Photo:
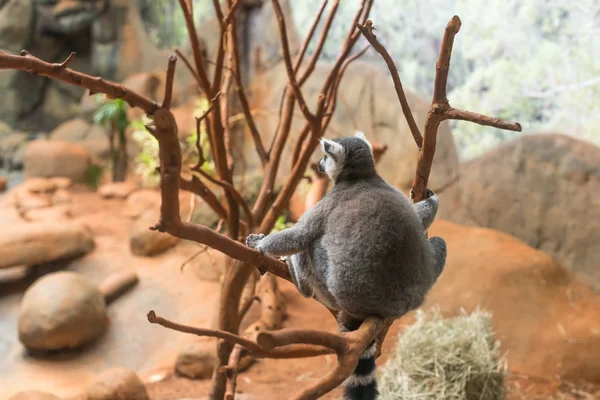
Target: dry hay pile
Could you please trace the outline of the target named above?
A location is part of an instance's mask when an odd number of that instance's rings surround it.
[[[463,312],[461,316],[444,320],[439,314],[439,310],[435,309],[427,313],[418,310],[416,323],[408,328],[399,338],[395,355],[383,366],[379,384],[382,400],[418,399],[423,400],[498,400],[506,398],[504,383],[506,372],[505,358],[499,355],[499,343],[496,339],[491,327],[491,317],[489,313],[478,310],[469,315]]]

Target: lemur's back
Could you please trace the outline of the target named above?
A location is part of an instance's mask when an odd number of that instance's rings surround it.
[[[419,305],[434,279],[429,252],[422,225],[409,200],[400,192],[376,176],[375,178],[337,184],[328,194],[329,207],[327,227],[320,242],[327,253],[328,263],[327,283],[330,291],[342,308],[353,311],[359,315],[378,314],[386,316],[400,315]]]

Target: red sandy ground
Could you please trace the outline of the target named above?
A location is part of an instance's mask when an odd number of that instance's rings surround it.
[[[146,382],[162,375],[164,379],[147,385],[151,400],[198,399],[205,397],[209,389],[210,381],[194,381],[174,376],[171,372],[176,351],[197,338],[148,324],[145,320],[145,312],[152,308],[160,315],[182,323],[192,323],[198,326],[211,326],[219,284],[198,279],[193,268],[180,272],[180,264],[198,248],[187,244],[153,258],[133,257],[129,251],[127,243],[132,222],[119,215],[123,205],[120,200],[100,200],[97,195],[82,189],[73,190],[74,205],[73,214],[92,225],[98,248],[93,253],[69,265],[69,269],[77,270],[96,281],[119,268],[134,268],[140,276],[140,285],[108,307],[112,322],[111,331],[97,344],[79,354],[52,360],[32,360],[24,357],[19,343],[15,341],[13,348],[0,362],[0,397],[6,398],[16,391],[38,389],[68,398],[80,393],[94,375],[109,367],[124,366],[135,369]],[[588,337],[570,347],[564,343],[540,321],[549,319],[551,327],[555,320],[567,321],[565,327],[585,325],[586,332],[597,329],[600,301],[588,289],[561,273],[545,274],[544,269],[548,264],[553,272],[555,267],[546,256],[505,235],[483,230],[472,230],[441,221],[433,230],[446,232],[450,251],[449,268],[429,297],[428,306],[442,303],[446,308],[477,301],[492,310],[501,337],[505,321],[510,333],[513,323],[523,323],[519,316],[535,312],[539,321],[534,318],[520,329],[534,339],[524,345],[514,344],[528,354],[538,340],[544,346],[562,346],[561,359],[578,365],[567,365],[566,371],[579,371],[580,375],[593,377],[600,373],[599,338]],[[288,398],[302,388],[314,382],[332,369],[336,360],[334,355],[314,358],[291,360],[260,360],[238,377],[238,391],[254,399],[275,400]],[[585,399],[600,398],[600,388],[591,386],[563,386],[549,373],[542,378],[514,376],[509,379],[510,399]],[[290,283],[282,282],[281,288],[287,303],[288,316],[284,324],[288,327],[322,329],[335,332],[336,325],[328,312],[319,303],[301,297]],[[495,280],[500,270],[510,273],[513,265],[522,266],[530,263],[542,265],[536,271],[514,279],[499,290],[486,288],[486,282]],[[538,365],[551,364],[547,353],[542,351],[521,359],[517,356],[511,367],[535,369]],[[389,333],[378,365],[382,365],[392,350],[403,324],[411,323],[408,316],[395,324]],[[20,293],[0,296],[0,305],[5,301],[11,311],[8,319],[15,319]],[[491,277],[483,282],[475,267],[472,271],[462,267],[468,258],[477,260]],[[578,309],[571,310],[562,306],[564,293],[557,293],[569,289]],[[507,252],[506,260],[496,264],[489,262],[493,252]],[[529,306],[516,306],[515,297],[540,299],[541,304],[529,301]],[[531,288],[534,282],[557,278],[548,286]],[[253,308],[247,316],[246,325],[254,320],[258,310]],[[340,397],[339,389],[322,398],[335,399]],[[548,310],[558,310],[559,315],[548,315]],[[549,292],[553,295],[560,304],[550,301]],[[572,320],[572,315],[581,317],[579,321]],[[507,297],[493,299],[495,294]],[[491,298],[484,296],[489,291]]]

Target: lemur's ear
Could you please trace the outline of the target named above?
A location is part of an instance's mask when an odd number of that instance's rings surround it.
[[[371,151],[372,152],[373,152],[373,148],[371,143],[367,139],[365,134],[363,133],[365,132],[359,131],[357,129],[354,136],[364,141],[369,147]]]
[[[333,160],[338,161],[342,158],[344,153],[344,149],[342,145],[334,141],[327,139],[321,139],[320,141],[323,152],[332,158]]]

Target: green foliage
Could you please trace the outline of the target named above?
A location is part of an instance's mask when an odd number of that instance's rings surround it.
[[[277,218],[277,219],[271,232],[272,233],[278,232],[284,229],[286,229],[293,226],[295,224],[292,222],[286,222],[287,218],[283,215],[282,215]]]
[[[600,3],[596,0],[584,0],[575,2],[568,0],[492,1],[466,0],[405,0],[400,8],[395,0],[376,0],[370,15],[377,29],[377,37],[387,48],[395,62],[404,86],[415,90],[427,100],[432,96],[435,67],[445,26],[453,15],[458,15],[464,23],[454,43],[448,85],[448,98],[454,107],[520,122],[525,132],[560,132],[600,144],[600,46],[596,43],[600,33]],[[452,121],[451,125],[462,159],[472,158],[520,134],[466,122]],[[323,53],[325,60],[334,60],[347,30],[347,23],[359,5],[359,0],[347,0],[340,3],[339,10]],[[306,34],[320,0],[307,0],[293,3],[293,14],[301,34]],[[376,63],[387,73],[387,68],[377,53],[371,49],[363,58]],[[309,48],[309,53],[315,48],[316,38]],[[362,38],[357,49],[367,42]]]
[[[95,113],[93,117],[94,123],[101,125],[112,124],[120,131],[125,130],[130,124],[127,114],[128,105],[123,99],[105,99]]]
[[[102,167],[96,164],[92,164],[88,170],[86,174],[85,180],[85,184],[93,190],[97,190],[100,184],[103,175],[103,171]]]
[[[141,176],[143,185],[147,187],[157,187],[160,181],[160,176],[156,169],[160,166],[159,159],[159,148],[157,139],[147,130],[146,125],[151,122],[147,117],[143,117],[143,119],[134,121],[131,124],[134,129],[131,137],[141,150],[134,160],[134,164],[136,168],[136,172]],[[198,157],[196,146],[196,141],[197,135],[195,130],[184,137],[182,145],[182,162],[184,166],[197,163]],[[206,132],[201,128],[201,138],[200,143],[205,161],[201,167],[207,174],[215,175],[215,166],[210,154],[210,147]],[[207,109],[209,104],[206,99],[200,99],[197,103],[197,107],[194,112],[195,116],[200,116]]]
[[[133,131],[131,137],[133,141],[137,144],[140,149],[139,153],[134,160],[134,164],[136,169],[136,173],[141,176],[143,186],[148,187],[156,187],[160,182],[160,176],[156,169],[160,166],[159,157],[159,147],[157,139],[146,129],[146,124],[151,121],[144,116],[142,120],[136,120],[132,122]]]

